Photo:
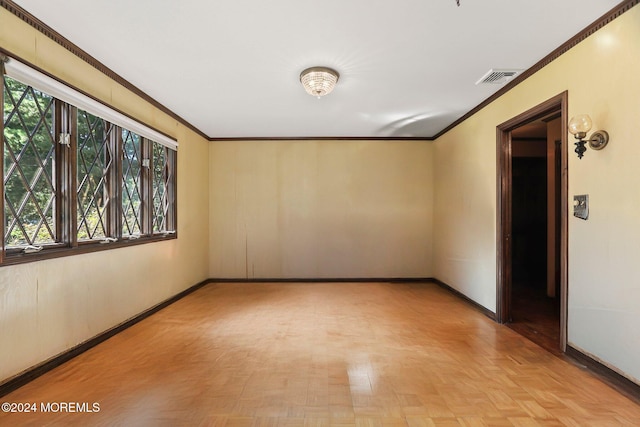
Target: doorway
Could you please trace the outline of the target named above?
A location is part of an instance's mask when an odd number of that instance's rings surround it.
[[[567,280],[567,206],[562,202],[567,200],[566,92],[498,126],[498,231],[497,252],[498,261],[497,306],[496,315],[498,320],[545,348],[555,353],[563,353],[566,347]]]

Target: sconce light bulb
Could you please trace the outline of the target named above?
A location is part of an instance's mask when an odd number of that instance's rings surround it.
[[[592,125],[592,120],[588,115],[584,114],[582,115],[578,115],[574,117],[569,121],[568,127],[570,133],[581,139],[585,137],[587,132],[591,129]]]

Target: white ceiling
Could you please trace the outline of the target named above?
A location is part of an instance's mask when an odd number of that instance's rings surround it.
[[[502,87],[474,84],[490,69],[527,69],[620,2],[616,0],[461,0],[459,8],[454,0],[267,0],[14,0],[16,3],[211,138],[346,137],[432,137]],[[320,100],[308,95],[299,84],[299,73],[309,66],[329,66],[341,74],[336,90]]]

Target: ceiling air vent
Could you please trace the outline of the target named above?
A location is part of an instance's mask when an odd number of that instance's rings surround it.
[[[503,84],[508,82],[517,76],[522,70],[510,69],[491,69],[482,77],[476,82],[476,85],[485,84]]]

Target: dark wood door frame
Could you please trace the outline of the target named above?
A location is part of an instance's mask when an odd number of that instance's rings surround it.
[[[512,217],[512,180],[512,154],[511,131],[523,125],[554,113],[560,113],[561,119],[561,145],[560,208],[561,212],[560,233],[560,350],[565,352],[567,341],[567,306],[568,284],[568,158],[567,124],[568,93],[566,91],[497,126],[497,264],[497,287],[496,320],[501,323],[505,323],[510,320],[511,300],[512,268]]]

